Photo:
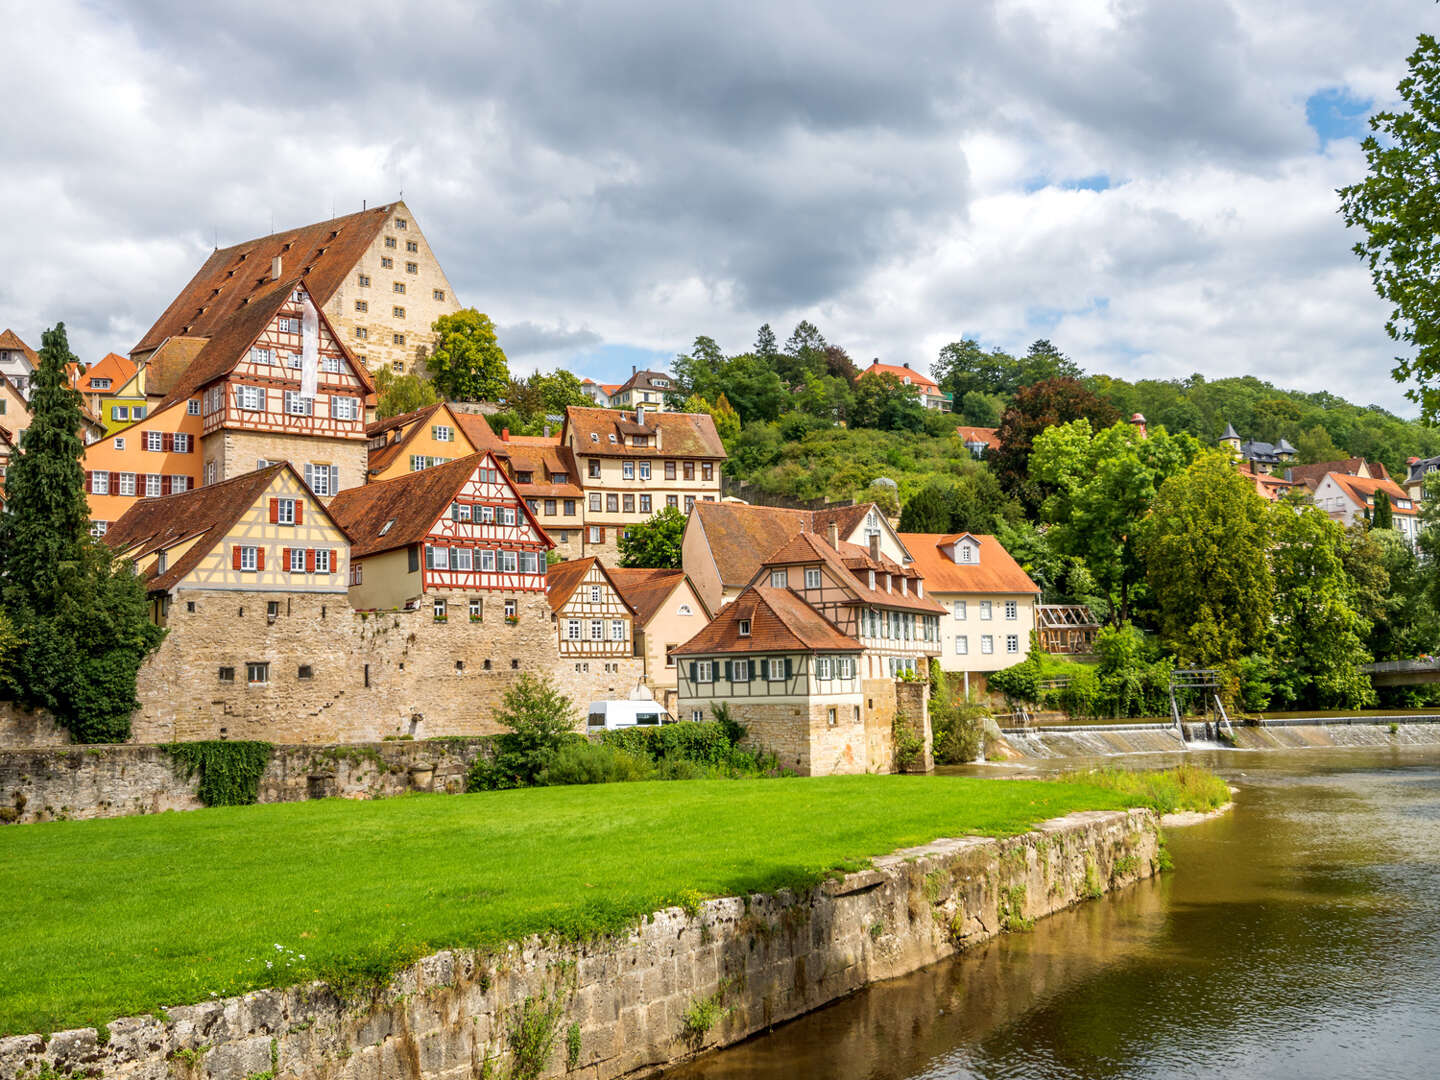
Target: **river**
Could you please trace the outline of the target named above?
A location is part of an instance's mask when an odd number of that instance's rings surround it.
[[[1221,751],[1188,755],[1214,768],[1240,790],[1232,814],[1167,834],[1177,869],[1156,880],[1040,921],[1031,933],[1009,935],[922,972],[876,986],[754,1039],[664,1074],[666,1080],[762,1080],[807,1077],[847,1080],[1184,1077],[1267,1078],[1440,1077],[1440,747],[1387,750]],[[1142,755],[1124,760],[1128,767],[1152,767],[1178,758]]]

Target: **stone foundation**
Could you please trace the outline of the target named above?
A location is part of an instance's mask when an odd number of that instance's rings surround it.
[[[196,792],[200,777],[181,778],[170,755],[156,745],[107,745],[0,751],[0,823],[115,817],[201,808]],[[465,775],[475,758],[493,753],[488,737],[325,746],[277,746],[259,785],[259,803],[300,801],[322,797],[378,798],[414,791],[456,793],[464,791]]]
[[[627,936],[570,945],[531,939],[497,953],[442,952],[406,969],[376,996],[341,1003],[322,983],[169,1009],[163,1020],[149,1016],[112,1021],[103,1046],[94,1028],[0,1039],[0,1080],[34,1076],[101,1076],[113,1080],[239,1080],[272,1070],[276,1080],[456,1080],[505,1075],[515,1063],[508,1032],[525,1003],[556,1002],[555,1042],[537,1074],[603,1080],[641,1073],[739,1040],[851,993],[867,984],[917,970],[1027,921],[1154,874],[1158,861],[1156,820],[1148,811],[1073,813],[1019,837],[944,840],[876,859],[873,868],[827,882],[808,894],[732,897],[701,903],[693,915],[676,907],[653,915]]]

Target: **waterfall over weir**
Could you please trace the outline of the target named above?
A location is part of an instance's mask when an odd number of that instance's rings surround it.
[[[1191,748],[1172,724],[1113,724],[1022,729],[1007,729],[1001,733],[1010,747],[1027,758],[1052,758],[1102,756],[1142,753],[1182,752]]]
[[[1224,730],[1228,736],[1233,730],[1234,744],[1221,742],[1214,722],[1186,722],[1182,732],[1170,723],[1127,723],[1003,729],[1004,741],[1021,756],[1032,759],[1105,756],[1225,749],[1251,750],[1332,747],[1371,747],[1440,744],[1440,715],[1399,714],[1391,716],[1368,715],[1271,719],[1257,725],[1237,724]]]

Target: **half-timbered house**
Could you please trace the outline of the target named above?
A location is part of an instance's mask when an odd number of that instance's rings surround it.
[[[176,401],[127,426],[117,429],[85,447],[82,456],[85,488],[93,532],[101,536],[140,500],[183,493],[200,486],[203,474],[201,446],[203,427],[199,396]]]
[[[681,644],[691,639],[709,621],[710,613],[682,569],[609,568],[607,574],[635,613],[635,651],[644,661],[644,677],[654,696],[678,720],[678,672],[674,651]]]
[[[865,647],[789,589],[758,585],[746,589],[697,635],[674,651],[679,667],[678,700],[682,719],[715,720],[717,707],[726,706],[732,718],[745,726],[750,743],[778,754],[782,765],[806,776],[890,770],[893,764],[893,721],[896,697],[892,691],[877,700],[865,687],[860,664]]]
[[[513,436],[503,429],[493,447],[520,493],[555,543],[560,556],[567,559],[579,558],[584,550],[582,530],[585,496],[580,486],[574,458],[558,438]],[[464,416],[461,423],[485,423],[482,416]]]
[[[489,448],[494,438],[473,441],[466,432],[474,428],[462,425],[446,403],[436,403],[411,412],[390,417],[367,426],[368,470],[367,478],[369,482],[391,479],[447,463]],[[466,417],[466,420],[477,420],[489,432],[483,417]]]
[[[644,662],[636,647],[635,611],[622,596],[611,575],[598,558],[593,557],[555,564],[548,572],[548,594],[561,670],[580,678],[573,680],[588,687],[590,697],[630,693],[643,678]]]
[[[318,496],[332,498],[341,488],[363,484],[367,471],[367,439],[365,429],[365,398],[374,390],[367,374],[340,340],[301,279],[289,277],[260,289],[215,331],[181,373],[157,411],[198,400],[202,425],[203,483],[210,484],[249,472],[276,461],[290,461]]]

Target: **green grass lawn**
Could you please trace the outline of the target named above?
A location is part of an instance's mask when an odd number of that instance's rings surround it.
[[[42,1033],[317,977],[341,982],[378,976],[420,955],[448,946],[492,946],[539,931],[575,936],[625,927],[647,911],[712,896],[814,884],[830,869],[856,866],[870,857],[946,835],[1009,835],[1071,810],[1116,808],[1138,799],[1088,782],[1022,782],[954,777],[858,776],[810,779],[630,783],[356,802],[338,800],[216,809],[121,819],[14,826],[0,830],[0,1034]]]

